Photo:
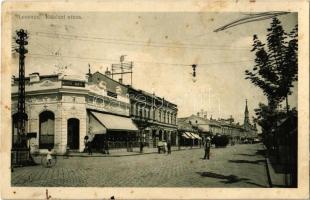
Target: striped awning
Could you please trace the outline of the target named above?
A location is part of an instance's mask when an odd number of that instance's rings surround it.
[[[200,139],[202,139],[199,135],[195,133],[191,133],[192,136],[196,139],[202,140]]]
[[[192,139],[185,133],[183,133],[182,136],[183,137],[187,139]]]
[[[190,139],[196,139],[190,132],[186,132],[186,133]]]

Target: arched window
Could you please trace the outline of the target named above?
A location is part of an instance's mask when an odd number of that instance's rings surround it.
[[[157,120],[155,118],[155,109],[153,107],[153,120]]]
[[[53,148],[54,146],[54,142],[55,124],[55,120],[54,113],[53,113],[49,111],[43,111],[39,116],[39,148],[43,149],[49,148]]]

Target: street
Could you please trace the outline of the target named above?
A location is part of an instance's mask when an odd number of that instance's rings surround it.
[[[211,148],[211,160],[202,160],[204,154],[203,149],[190,149],[178,151],[173,151],[171,155],[157,154],[151,154],[117,157],[71,157],[68,159],[58,157],[56,166],[49,168],[45,168],[40,165],[27,167],[15,168],[12,174],[12,186],[40,186],[44,187],[55,186],[88,187],[268,187],[268,181],[264,158],[261,154],[262,144],[243,144],[222,148]]]

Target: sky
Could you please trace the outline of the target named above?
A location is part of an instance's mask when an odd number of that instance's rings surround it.
[[[22,28],[27,30],[29,34],[29,43],[27,47],[29,52],[26,56],[26,74],[37,72],[43,75],[56,73],[63,70],[64,74],[82,75],[88,72],[88,63],[92,72],[99,71],[103,73],[107,68],[111,69],[111,64],[119,64],[121,55],[125,55],[125,62],[133,62],[133,87],[154,93],[178,105],[178,117],[185,117],[203,110],[207,112],[208,117],[217,118],[227,118],[232,115],[236,122],[243,122],[245,103],[247,98],[251,118],[254,114],[254,108],[258,107],[258,102],[267,102],[260,89],[251,84],[249,80],[245,80],[245,70],[254,68],[254,54],[251,49],[253,35],[256,34],[265,43],[267,29],[270,25],[271,19],[241,25],[218,32],[213,31],[218,28],[233,21],[244,17],[246,13],[228,12],[126,12],[111,12],[47,13],[23,12],[13,15],[12,31]],[[278,17],[284,28],[288,33],[297,23],[297,15],[293,13]],[[13,65],[12,74],[18,76],[18,55],[13,52],[12,57]],[[292,94],[289,98],[289,102],[292,107],[297,106],[297,82]],[[196,77],[192,77],[192,64],[197,64]],[[128,75],[123,79],[126,84],[130,83],[130,79]],[[12,46],[16,46],[13,39]]]

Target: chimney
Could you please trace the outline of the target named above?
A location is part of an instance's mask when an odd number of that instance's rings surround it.
[[[110,78],[111,78],[112,74],[111,75],[111,71],[109,71],[108,67],[105,72],[105,75]]]
[[[123,79],[121,78],[119,78],[119,83],[122,83]]]
[[[33,83],[41,81],[40,80],[40,78],[39,73],[35,72],[30,74],[29,73],[30,83]]]
[[[200,114],[198,111],[197,114],[198,118]]]

